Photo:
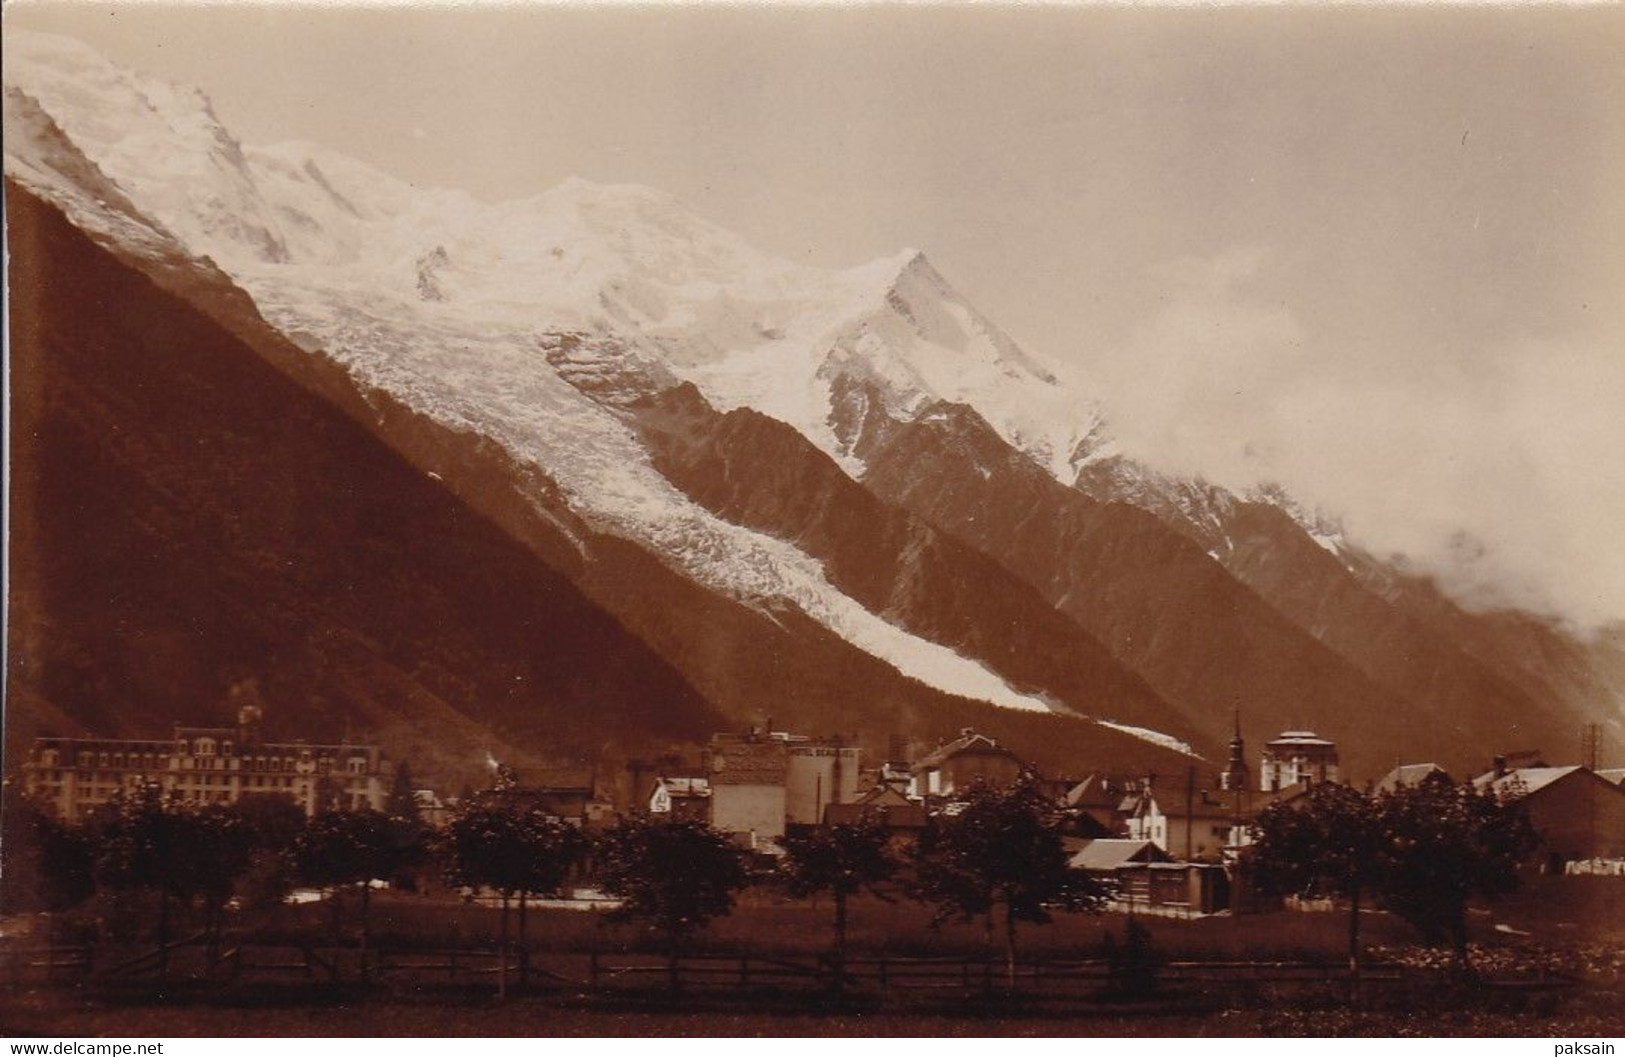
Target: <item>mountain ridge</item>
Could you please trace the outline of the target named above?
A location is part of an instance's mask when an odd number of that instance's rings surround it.
[[[677,600],[715,614],[717,640],[748,652],[750,612],[769,621],[802,658],[843,655],[912,716],[966,697],[1018,709],[1081,711],[1108,720],[1100,700],[1136,701],[1118,719],[1212,754],[1239,706],[1251,722],[1340,723],[1370,711],[1404,718],[1400,732],[1349,728],[1350,759],[1379,770],[1408,749],[1460,751],[1464,768],[1508,737],[1550,739],[1606,706],[1618,683],[1607,649],[1588,650],[1557,631],[1453,610],[1305,517],[1284,493],[1240,497],[1199,480],[1161,474],[1118,453],[1101,402],[1078,380],[1030,355],[967,302],[917,249],[839,272],[774,260],[655,189],[573,180],[529,199],[488,205],[455,190],[419,190],[325,147],[242,145],[220,126],[206,97],[116,69],[86,48],[7,43],[7,173],[62,208],[82,231],[216,318],[264,357],[553,560],[572,565],[572,581],[734,715],[772,678],[749,657],[684,658],[696,645],[617,584],[596,580],[587,553],[619,552]],[[842,694],[838,679],[815,695],[827,705]],[[966,604],[980,586],[989,604]]]

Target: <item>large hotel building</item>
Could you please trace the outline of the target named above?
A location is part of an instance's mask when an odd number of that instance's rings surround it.
[[[261,711],[257,705],[241,707],[236,728],[175,727],[170,741],[47,737],[36,739],[24,766],[25,793],[66,821],[80,821],[111,800],[118,791],[154,782],[184,802],[196,804],[233,803],[245,796],[264,794],[289,797],[310,815],[320,807],[383,809],[395,770],[376,745],[262,741],[259,734]]]

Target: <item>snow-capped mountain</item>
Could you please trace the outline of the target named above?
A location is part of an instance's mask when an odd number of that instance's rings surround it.
[[[225,129],[202,94],[117,67],[74,40],[14,31],[6,36],[6,174],[105,247],[245,291],[272,344],[287,338],[307,356],[277,363],[300,378],[338,364],[378,436],[515,534],[562,531],[584,562],[576,576],[614,616],[660,646],[702,693],[743,698],[742,685],[681,630],[592,569],[615,539],[643,549],[696,588],[788,627],[788,612],[872,663],[948,698],[1093,718],[1098,735],[1188,752],[1219,744],[1239,703],[1265,724],[1324,720],[1370,760],[1490,737],[1511,723],[1553,731],[1573,720],[1373,589],[1370,560],[1279,492],[1243,497],[1131,461],[1118,452],[1091,386],[1022,350],[912,248],[848,270],[818,269],[771,257],[652,188],[570,181],[527,199],[489,204],[457,190],[418,188],[317,144],[244,145]],[[1360,713],[1411,715],[1400,739],[1360,728]],[[480,468],[435,453],[474,439]]]
[[[203,95],[125,73],[62,38],[27,35],[10,65],[21,89],[58,114],[65,132],[193,251],[219,262],[281,330],[329,352],[363,379],[452,427],[488,436],[530,463],[551,468],[577,511],[655,547],[707,584],[745,598],[789,600],[844,637],[922,681],[1009,707],[1047,709],[1045,701],[1013,690],[979,664],[895,628],[832,589],[816,563],[785,543],[732,526],[697,507],[658,474],[627,428],[543,363],[537,320],[549,326],[586,326],[601,332],[635,319],[635,303],[669,318],[673,306],[654,307],[651,291],[694,269],[710,284],[761,262],[751,251],[648,191],[570,183],[533,201],[485,209],[467,196],[432,194],[424,202],[384,175],[329,157],[330,176],[313,152],[288,147],[247,153],[220,127]],[[415,262],[425,241],[442,251],[445,298],[423,298]],[[641,262],[636,275],[614,267],[621,256]]]
[[[281,333],[343,365],[365,390],[381,392],[454,432],[482,437],[525,466],[543,469],[572,514],[599,530],[639,542],[709,589],[759,607],[792,606],[844,641],[908,677],[945,693],[1019,710],[1089,712],[1117,721],[1146,718],[1135,702],[1067,702],[1036,685],[1014,686],[991,666],[865,608],[831,583],[819,561],[785,540],[732,523],[693,501],[658,471],[618,407],[591,379],[655,390],[722,365],[741,325],[768,343],[857,332],[925,267],[912,256],[842,274],[774,262],[655,191],[569,182],[532,200],[488,206],[458,192],[421,191],[328,151],[301,145],[246,149],[221,128],[205,98],[114,67],[74,41],[20,33],[8,37],[7,92],[39,125],[39,135],[7,136],[8,171],[20,184],[67,209],[84,229],[121,246],[128,221],[146,226],[148,250],[216,266],[250,294],[259,313]],[[75,164],[38,164],[47,131]],[[1163,732],[1146,731],[1153,743],[1178,742]]]
[[[844,272],[819,269],[771,258],[654,189],[570,180],[534,198],[489,205],[456,191],[420,190],[330,150],[302,143],[245,148],[222,128],[202,94],[117,68],[74,40],[17,32],[9,45],[13,83],[60,123],[69,138],[193,251],[210,257],[258,297],[281,289],[290,304],[311,289],[341,291],[433,325],[493,333],[548,328],[636,334],[723,410],[749,406],[790,423],[851,469],[856,436],[838,436],[830,421],[831,392],[842,380],[874,383],[889,412],[903,417],[938,399],[971,404],[1014,445],[1067,481],[1075,475],[1074,452],[1100,421],[1097,403],[1075,386],[1066,386],[957,294],[920,253],[912,249]]]

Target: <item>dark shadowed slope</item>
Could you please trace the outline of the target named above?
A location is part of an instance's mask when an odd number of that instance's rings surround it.
[[[695,734],[720,721],[710,705],[677,672],[559,573],[340,412],[276,371],[209,318],[93,245],[55,211],[8,184],[12,248],[13,513],[8,754],[26,746],[27,735],[68,715],[82,728],[110,734],[164,734],[171,722],[220,721],[225,688],[239,678],[255,677],[269,702],[271,727],[317,737],[372,729],[396,748],[445,769],[480,766],[484,749],[510,747],[534,757],[575,758],[597,747],[608,729],[665,738]]]
[[[1063,612],[1081,624],[1213,738],[1225,737],[1238,706],[1255,741],[1285,728],[1309,726],[1340,742],[1348,768],[1355,774],[1378,771],[1398,752],[1448,754],[1454,735],[1416,712],[1413,703],[1373,681],[1285,618],[1197,546],[1147,512],[1127,505],[1098,503],[1015,454],[972,410],[944,403],[910,423],[871,429],[860,452],[868,466],[866,485],[984,551],[1032,583]]]
[[[1555,619],[1519,610],[1495,609],[1480,612],[1467,609],[1444,593],[1431,578],[1355,550],[1349,556],[1354,575],[1373,592],[1435,634],[1447,637],[1479,664],[1558,715],[1542,725],[1529,724],[1493,743],[1493,752],[1539,748],[1554,762],[1580,760],[1581,729],[1586,722],[1602,724],[1605,761],[1609,743],[1617,754],[1625,744],[1625,636],[1617,624],[1590,631],[1576,629]]]
[[[692,386],[684,385],[634,403],[635,421],[655,455],[657,468],[694,499],[727,519],[787,539],[821,560],[831,581],[865,606],[911,631],[981,660],[1025,692],[1040,693],[1061,707],[1093,716],[1146,727],[1200,744],[1201,738],[1189,724],[1077,624],[1051,606],[1037,590],[994,561],[898,507],[887,504],[850,477],[792,427],[748,408],[717,413]]]
[[[1162,476],[1120,457],[1092,464],[1079,475],[1078,488],[1101,501],[1122,501],[1153,512],[1170,527],[1189,537],[1279,612],[1384,687],[1414,703],[1417,716],[1433,728],[1454,735],[1465,765],[1480,766],[1498,746],[1546,742],[1580,722],[1566,704],[1549,692],[1526,686],[1466,644],[1477,634],[1465,625],[1429,620],[1376,586],[1374,578],[1357,576],[1345,562],[1346,544],[1337,555],[1316,541],[1285,509],[1273,502],[1245,500],[1214,486]],[[1394,761],[1423,759],[1424,746],[1396,748]],[[1380,564],[1369,561],[1375,575]]]
[[[1312,541],[1281,509],[1265,503],[1240,503],[1229,526],[1234,546],[1225,566],[1278,609],[1375,680],[1416,702],[1418,713],[1434,717],[1433,727],[1454,737],[1457,756],[1469,767],[1484,766],[1493,747],[1550,741],[1575,725],[1564,707],[1552,697],[1525,691],[1462,648],[1460,635],[1444,633],[1366,589],[1335,556]],[[1408,752],[1402,757],[1411,763],[1423,757]]]

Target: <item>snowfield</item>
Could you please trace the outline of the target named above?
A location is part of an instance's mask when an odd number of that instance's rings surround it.
[[[486,436],[555,479],[572,510],[596,528],[641,542],[703,584],[746,602],[788,601],[855,646],[939,690],[1018,709],[1049,710],[1046,701],[1016,691],[982,664],[884,621],[832,586],[818,561],[785,542],[722,520],[688,499],[651,465],[647,452],[617,415],[565,379],[544,354],[545,337],[567,330],[617,342],[649,365],[692,380],[724,409],[747,403],[796,425],[855,472],[830,431],[827,360],[867,329],[897,358],[893,390],[901,411],[935,397],[963,396],[1019,360],[1013,345],[964,307],[931,306],[917,286],[943,284],[914,251],[847,272],[810,269],[767,257],[655,190],[571,181],[531,199],[487,205],[459,191],[417,189],[351,159],[308,143],[245,148],[220,125],[203,94],[117,68],[75,40],[18,31],[7,39],[7,172],[100,236],[146,252],[209,258],[252,297],[264,317],[303,347],[327,351],[365,386],[379,388],[450,428]],[[900,288],[952,348],[909,338],[887,299]],[[948,366],[913,364],[912,357],[947,349],[976,368],[953,386]],[[1018,375],[1012,384],[1050,386],[1036,375]]]
[[[1197,754],[1189,744],[1170,735],[1145,728],[1107,720],[1095,720],[1097,724],[1199,759]]]

